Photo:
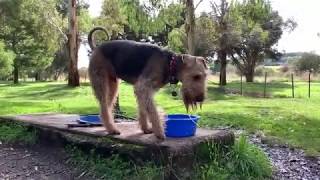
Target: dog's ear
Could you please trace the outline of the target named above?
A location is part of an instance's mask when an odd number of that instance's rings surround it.
[[[194,66],[196,62],[197,62],[196,57],[186,54],[182,54],[181,57],[182,63],[185,65],[183,66],[190,67]]]
[[[185,62],[185,58],[184,54],[181,54],[181,60],[184,64]]]
[[[196,57],[196,61],[197,61],[203,64],[206,70],[207,68],[208,70],[208,67],[206,59],[203,57]]]

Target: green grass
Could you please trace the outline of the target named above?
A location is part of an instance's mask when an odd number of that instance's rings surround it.
[[[272,167],[269,161],[263,151],[248,142],[245,137],[241,136],[235,143],[233,146],[225,148],[226,147],[220,147],[215,144],[208,144],[208,148],[205,148],[209,150],[209,161],[203,165],[200,164],[196,167],[197,171],[195,179],[201,179],[205,180],[210,179],[237,179],[241,180],[260,179],[269,179],[272,174]]]
[[[34,144],[37,140],[37,132],[36,130],[31,128],[31,129],[24,126],[20,124],[15,123],[1,122],[0,125],[0,141],[6,143],[17,143],[30,144]]]
[[[191,177],[188,179],[195,179],[204,180],[215,179],[220,180],[235,179],[244,180],[257,179],[261,180],[270,178],[272,174],[271,164],[264,153],[258,148],[247,142],[246,138],[240,137],[232,147],[218,147],[217,145],[209,143],[205,146],[206,153],[202,154],[206,156],[204,161],[199,160],[194,164],[194,168],[192,172],[187,172]],[[90,153],[86,153],[74,146],[69,146],[65,149],[71,155],[71,159],[70,163],[88,174],[92,174],[95,178],[102,179],[115,179],[150,180],[165,179],[165,175],[168,169],[162,165],[156,165],[152,162],[145,162],[142,164],[138,165],[129,159],[125,159],[117,155],[113,155],[109,157],[103,157],[96,154],[93,148]]]
[[[127,159],[123,159],[123,158],[117,155],[113,155],[110,157],[104,157],[97,155],[93,148],[89,154],[82,151],[74,146],[68,146],[66,149],[71,156],[71,164],[82,170],[94,175],[96,178],[101,179],[116,180],[120,179],[143,180],[160,179],[164,179],[164,172],[162,167],[159,167],[154,164],[150,162],[146,162],[145,164],[141,165],[137,165],[133,162]]]
[[[222,93],[215,84],[209,84],[208,91],[208,97],[201,111],[193,112],[201,116],[200,125],[201,127],[231,126],[245,129],[249,132],[263,131],[268,136],[276,137],[283,142],[302,148],[313,154],[320,154],[320,111],[319,107],[320,101],[320,90],[317,84],[313,85],[316,89],[312,90],[312,98],[309,99],[305,94],[306,85],[297,86],[296,91],[298,95],[301,91],[301,97],[295,98],[281,98],[284,96],[278,96],[266,99],[262,98],[244,97],[237,95],[230,95]],[[51,82],[49,83],[25,83],[18,85],[13,85],[5,83],[0,84],[0,115],[46,112],[81,113],[95,113],[99,112],[96,101],[92,95],[91,89],[87,83],[78,88],[72,88],[68,87],[63,83]],[[162,89],[156,96],[157,103],[168,113],[186,113],[180,97],[172,98],[168,89]],[[120,102],[122,110],[131,116],[136,116],[137,108],[135,100],[131,86],[122,83],[120,93]],[[291,92],[287,83],[279,83],[279,87],[275,87],[272,92],[289,96]],[[239,85],[235,82],[228,85],[229,88],[235,88]],[[254,90],[255,85],[251,88],[247,86],[248,90]],[[261,87],[261,84],[256,85]]]

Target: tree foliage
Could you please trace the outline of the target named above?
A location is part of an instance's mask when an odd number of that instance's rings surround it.
[[[169,4],[165,1],[146,1],[142,2],[138,0],[104,0],[101,15],[95,21],[95,25],[102,26],[106,28],[110,36],[117,36],[119,33],[124,35],[126,39],[130,39],[138,41],[142,39],[146,39],[150,36],[152,36],[156,42],[160,43],[163,45],[167,45],[168,41],[168,36],[171,31],[175,28],[179,28],[184,22],[184,18],[183,13],[184,10],[182,5],[178,3],[169,3]],[[103,35],[97,34],[98,38],[103,38]]]
[[[47,1],[51,3],[44,4],[36,0],[6,0],[1,2],[0,6],[2,14],[0,18],[0,38],[5,42],[7,47],[13,51],[16,55],[14,62],[14,79],[17,84],[18,80],[18,75],[20,70],[32,67],[36,70],[44,70],[51,62],[53,60],[52,55],[56,50],[58,45],[57,36],[57,32],[52,28],[50,23],[48,22],[44,13],[44,9],[50,9],[49,6],[54,9],[55,1]]]
[[[209,14],[205,13],[202,13],[202,15],[194,21],[196,21],[195,36],[195,45],[194,43],[195,49],[195,55],[204,56],[212,56],[214,53],[216,47],[214,41],[215,43],[215,32],[214,25]],[[176,28],[172,30],[169,34],[168,39],[168,48],[176,52],[181,53],[187,53],[187,35],[186,35],[184,26],[179,27],[181,28]]]
[[[4,78],[8,76],[12,71],[13,67],[13,61],[15,57],[15,54],[11,51],[6,49],[4,43],[0,41],[0,78]]]
[[[233,19],[233,23],[234,31],[238,31],[239,33],[238,41],[232,49],[233,53],[232,52],[233,61],[241,71],[245,75],[248,82],[252,82],[255,68],[258,63],[262,61],[266,54],[276,52],[272,48],[280,39],[284,30],[290,26],[292,30],[296,26],[293,21],[290,20],[285,22],[284,21],[277,11],[273,10],[269,1],[267,0],[245,0],[241,2],[236,1],[231,4],[231,8],[230,12]]]
[[[186,36],[185,31],[181,28],[175,28],[169,33],[168,38],[168,48],[174,51],[174,52],[181,53],[185,53],[186,51]]]
[[[203,56],[211,56],[214,54],[215,48],[216,47],[214,42],[215,38],[215,27],[211,19],[210,15],[206,13],[202,13],[200,17],[195,20],[196,25],[195,32],[195,50],[194,54],[196,55]]]

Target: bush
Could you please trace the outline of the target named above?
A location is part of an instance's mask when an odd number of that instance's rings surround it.
[[[288,65],[283,65],[285,66],[281,66],[280,70],[282,73],[286,73],[290,71],[290,69]]]
[[[255,76],[264,76],[266,71],[267,72],[268,76],[272,76],[277,74],[278,72],[278,66],[265,67],[263,66],[258,66],[255,70]]]
[[[304,53],[300,59],[296,62],[296,67],[299,72],[311,71],[316,72],[320,72],[320,56],[315,54],[309,53]]]

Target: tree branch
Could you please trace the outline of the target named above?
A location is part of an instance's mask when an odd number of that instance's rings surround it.
[[[69,40],[68,39],[67,35],[63,32],[63,30],[50,19],[49,18],[45,18],[49,20],[47,22],[58,30],[62,36],[65,41]]]
[[[244,69],[242,64],[241,64],[237,58],[236,59],[232,53],[231,56],[231,57],[233,61],[241,72],[243,73]]]
[[[196,10],[198,7],[203,1],[204,0],[200,0],[197,4],[194,9]]]
[[[52,17],[53,17],[51,13],[50,15],[50,10],[48,9],[46,9],[47,13],[47,15],[44,10],[43,13],[46,18],[48,23],[58,30],[59,32],[62,36],[65,41],[69,40],[68,39],[67,34],[66,36],[66,32],[65,34],[62,29],[55,23],[54,22]],[[46,3],[48,4],[50,3],[46,0],[43,0],[45,1],[41,1]],[[45,6],[47,5],[43,4],[44,7],[47,7]]]

